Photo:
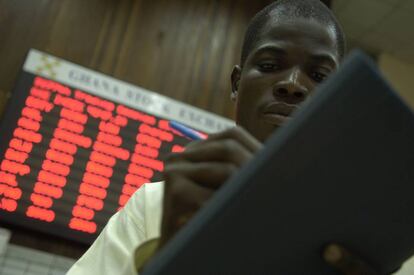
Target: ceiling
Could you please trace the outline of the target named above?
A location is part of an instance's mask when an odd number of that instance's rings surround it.
[[[374,54],[382,52],[386,52],[403,61],[414,64],[414,0],[334,0],[332,3],[332,8],[342,25],[347,36],[350,47],[360,47]]]

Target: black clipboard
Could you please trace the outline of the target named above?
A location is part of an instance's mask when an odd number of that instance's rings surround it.
[[[339,243],[354,251],[382,274],[387,274],[398,269],[404,261],[414,254],[414,114],[410,109],[384,80],[373,62],[361,52],[353,52],[338,71],[318,88],[317,92],[295,115],[292,121],[274,134],[254,160],[224,185],[211,200],[160,252],[144,269],[144,275],[176,274],[337,274],[321,258],[321,247],[331,242]]]

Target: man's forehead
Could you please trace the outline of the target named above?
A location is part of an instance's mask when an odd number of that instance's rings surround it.
[[[261,36],[273,36],[276,38],[289,38],[293,36],[298,37],[307,37],[316,39],[327,44],[332,43],[336,43],[336,35],[334,26],[331,24],[325,24],[311,18],[290,18],[274,17],[269,19],[262,30]]]
[[[254,48],[256,49],[267,43],[274,42],[289,44],[290,43],[300,45],[306,45],[310,47],[320,48],[337,53],[338,48],[335,29],[333,25],[323,24],[311,18],[287,18],[283,16],[281,17],[271,17],[262,29],[257,42]]]

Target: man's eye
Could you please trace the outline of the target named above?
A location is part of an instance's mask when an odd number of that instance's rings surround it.
[[[314,71],[314,72],[311,73],[311,78],[316,82],[320,83],[326,79],[327,77],[328,76],[324,73]]]
[[[278,64],[274,63],[262,63],[258,65],[260,66],[259,67],[261,71],[265,72],[269,72],[274,71],[279,69],[279,68]]]

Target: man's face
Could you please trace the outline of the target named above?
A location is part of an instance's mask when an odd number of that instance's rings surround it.
[[[339,60],[334,32],[332,28],[309,19],[294,19],[269,22],[265,28],[249,54],[242,68],[235,66],[232,76],[232,82],[233,90],[232,97],[236,102],[236,123],[243,127],[259,140],[264,141],[270,136],[272,132],[288,120],[292,113],[312,93],[316,86],[338,67]]]

